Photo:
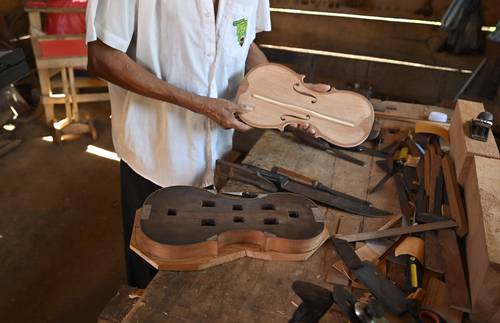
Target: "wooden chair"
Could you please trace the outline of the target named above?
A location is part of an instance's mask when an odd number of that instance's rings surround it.
[[[86,12],[84,8],[73,8],[49,7],[43,2],[27,2],[25,9],[29,16],[31,40],[36,61],[41,91],[41,101],[43,105],[47,124],[55,129],[54,142],[60,142],[65,135],[71,136],[89,133],[94,140],[98,137],[95,128],[90,118],[81,119],[77,104],[87,102],[108,101],[109,97],[108,91],[89,92],[89,88],[103,88],[107,87],[105,82],[96,78],[75,76],[75,69],[85,69],[87,65],[87,50],[84,34],[68,35],[47,35],[42,28],[42,14],[52,13],[65,14]],[[57,121],[53,107],[58,104],[63,104],[65,108],[65,118]],[[80,88],[87,88],[84,94],[79,92]]]

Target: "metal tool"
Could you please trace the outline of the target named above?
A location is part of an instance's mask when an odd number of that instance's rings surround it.
[[[340,149],[353,152],[361,153],[375,157],[383,158],[387,158],[389,156],[387,153],[380,151],[371,149],[365,146],[361,145],[360,146],[349,148],[338,148]]]
[[[406,296],[401,289],[400,289],[382,274],[376,266],[369,262],[361,260],[347,241],[340,239],[332,238],[332,242],[335,250],[340,257],[358,280],[367,287],[374,296],[381,301],[388,310],[395,315],[399,316],[409,311],[413,313],[414,303],[406,298]]]
[[[219,159],[216,164],[215,177],[215,186],[219,191],[226,181],[230,179],[249,184],[254,185],[270,192],[285,191],[302,195],[322,204],[354,214],[366,216],[386,216],[392,213],[375,208],[369,203],[344,193],[335,191],[331,189],[325,190],[321,183],[318,182],[320,189],[314,186],[298,182],[287,176],[252,165],[240,165],[228,162]]]
[[[330,193],[334,195],[342,197],[356,202],[362,204],[369,206],[374,206],[370,202],[332,189],[320,182],[319,181],[286,169],[279,167],[273,167],[272,171],[281,175],[286,176],[295,181],[305,185],[310,186],[316,189]]]
[[[301,298],[302,302],[294,313],[293,316],[289,321],[289,323],[317,323],[325,315],[334,303],[333,297],[331,291],[322,287],[307,282],[299,281],[295,281],[292,286],[295,293]]]
[[[329,143],[325,141],[320,138],[316,138],[295,127],[287,127],[286,130],[291,133],[297,138],[304,143],[310,146],[327,152],[338,158],[345,160],[359,166],[366,167],[366,163],[363,161],[356,158],[352,157],[338,149],[332,147]]]
[[[370,205],[365,201],[362,203],[358,202],[356,197],[350,196],[346,197],[347,194],[339,192],[329,189],[329,191],[320,190],[308,185],[295,181],[287,176],[286,176],[251,165],[244,165],[244,166],[259,173],[263,177],[272,182],[280,189],[285,191],[303,195],[315,201],[340,210],[359,215],[368,216],[386,216],[391,214],[389,212],[375,208]]]
[[[384,311],[380,301],[376,299],[374,299],[367,303],[359,301],[355,303],[354,308],[356,316],[364,323],[390,323],[384,316]]]
[[[363,323],[362,319],[356,314],[355,309],[355,305],[359,300],[341,285],[334,285],[333,298],[335,302],[339,307],[344,315],[348,318],[350,322],[355,323]]]
[[[394,160],[392,169],[373,187],[367,191],[371,194],[375,192],[381,187],[392,177],[397,173],[403,169],[405,161],[408,155],[408,149],[407,147],[403,147],[399,152],[399,157],[395,160]]]
[[[488,140],[489,132],[493,124],[493,114],[489,112],[481,112],[477,117],[471,120],[470,125],[470,130],[471,138],[476,140],[485,142]]]

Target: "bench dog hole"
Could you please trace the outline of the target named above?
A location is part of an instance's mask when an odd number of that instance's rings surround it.
[[[261,207],[262,210],[275,210],[275,206],[272,204],[263,204]]]
[[[292,218],[299,218],[299,212],[297,211],[289,211],[289,217]]]
[[[202,219],[201,222],[201,226],[215,226],[216,224],[214,219]]]
[[[278,219],[276,218],[265,218],[264,220],[264,224],[267,225],[278,225],[279,223]]]
[[[167,212],[167,216],[176,216],[177,214],[177,210],[175,209],[168,209]]]
[[[233,222],[236,223],[244,223],[245,221],[244,217],[240,216],[234,216],[233,218]]]
[[[235,211],[243,211],[243,206],[241,205],[233,205],[233,208],[231,208]]]
[[[202,202],[202,207],[215,207],[215,201],[205,200],[203,201]]]

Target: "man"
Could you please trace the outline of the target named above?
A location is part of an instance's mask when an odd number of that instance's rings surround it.
[[[237,114],[245,113],[251,107],[242,107],[232,102],[246,70],[268,61],[254,42],[256,33],[271,30],[269,0],[98,0],[90,0],[87,14],[88,34],[88,68],[90,72],[114,84],[110,86],[113,140],[116,151],[121,158],[122,207],[128,280],[130,285],[144,288],[154,275],[154,270],[128,248],[135,213],[150,193],[162,187],[177,185],[207,186],[213,184],[213,170],[215,161],[231,149],[233,129],[245,131],[251,128],[237,119]],[[321,85],[315,89],[325,90]]]

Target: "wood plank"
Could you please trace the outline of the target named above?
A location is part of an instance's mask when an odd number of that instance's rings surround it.
[[[494,315],[500,315],[500,310],[498,306],[500,302],[500,235],[498,234],[500,226],[500,184],[500,160],[475,156],[464,187],[469,225],[469,233],[465,240],[469,279],[473,309],[473,317],[475,322],[494,322]]]
[[[377,239],[397,236],[402,235],[415,233],[428,231],[445,229],[452,228],[456,227],[458,225],[453,221],[450,220],[446,221],[442,221],[433,223],[416,225],[406,227],[383,230],[384,231],[366,232],[349,235],[337,235],[334,237],[345,240],[348,242],[364,241]]]
[[[338,0],[322,1],[309,0],[305,1],[279,0],[270,0],[271,6],[275,8],[283,8],[303,10],[312,10],[326,12],[354,14],[357,15],[367,15],[385,17],[423,20],[436,21],[440,21],[450,4],[450,0],[433,0],[430,6],[426,0],[416,0],[394,1],[381,0],[363,1]],[[500,6],[498,2],[494,0],[484,0],[485,7],[483,12],[486,24],[495,25],[499,18]]]
[[[290,52],[276,49],[263,48],[264,52],[272,62],[284,64],[298,72],[306,75],[307,82],[320,82],[331,84],[340,89],[352,89],[352,84],[360,84],[367,88],[372,85],[374,97],[390,98],[392,100],[437,104],[444,100],[451,100],[467,80],[468,74],[454,73],[443,71],[415,68],[416,67],[394,65],[383,63],[363,61],[351,59]],[[398,79],[398,86],[394,86],[394,79]]]
[[[492,158],[500,158],[500,154],[494,138],[491,133],[487,142],[476,141],[470,138],[469,123],[473,118],[477,117],[479,113],[484,111],[483,103],[463,100],[459,100],[456,105],[454,114],[449,131],[450,133],[450,153],[455,163],[456,169],[456,176],[460,185],[464,184],[466,178],[472,162],[472,158],[474,155]]]
[[[425,268],[434,272],[442,274],[444,273],[444,269],[443,258],[437,235],[438,232],[430,231],[423,234],[424,238],[425,248],[425,259],[424,264]]]
[[[433,213],[435,209],[436,195],[438,188],[437,186],[439,185],[438,177],[441,170],[441,157],[437,151],[434,145],[430,145],[427,151],[430,157],[430,190],[428,194],[429,199],[428,202],[428,212]],[[439,207],[440,210],[440,204]]]
[[[468,228],[464,207],[461,194],[458,185],[455,175],[455,171],[453,163],[448,153],[442,158],[442,168],[448,201],[450,209],[450,216],[458,225],[456,229],[458,236],[463,237],[467,234]]]
[[[447,287],[445,283],[437,279],[438,278],[431,277],[425,288],[426,291],[424,299],[422,302],[422,308],[433,311],[442,317],[446,322],[451,323],[461,323],[462,319],[463,313],[450,307],[450,295]]]
[[[444,263],[446,284],[449,292],[451,307],[460,311],[469,313],[471,310],[471,304],[468,287],[462,262],[462,257],[459,249],[457,237],[454,230],[448,229],[438,231],[438,237],[441,247]]]
[[[336,52],[404,61],[452,68],[473,70],[481,60],[481,55],[465,56],[457,56],[438,51],[440,45],[446,38],[447,34],[435,26],[396,23],[383,21],[376,21],[319,16],[279,13],[272,13],[272,32],[259,34],[257,38],[258,43]],[[295,28],[291,38],[289,26],[307,26],[307,28]],[[348,34],[354,37],[344,37]]]

